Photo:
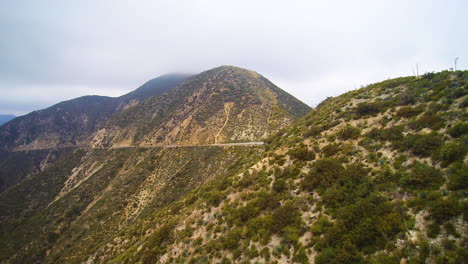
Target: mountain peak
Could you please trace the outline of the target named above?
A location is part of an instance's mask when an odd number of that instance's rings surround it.
[[[111,120],[111,124],[95,137],[93,141],[94,146],[162,145],[181,144],[194,145],[227,142],[252,141],[258,141],[290,123],[297,118],[307,113],[310,108],[306,105],[282,90],[265,78],[255,72],[232,66],[221,66],[188,78],[176,88],[164,94],[153,97],[131,110],[122,113]]]
[[[201,74],[206,73],[211,73],[209,74],[218,73],[224,73],[238,75],[245,75],[257,78],[261,76],[261,75],[256,72],[252,70],[247,69],[231,65],[222,65],[204,72]]]

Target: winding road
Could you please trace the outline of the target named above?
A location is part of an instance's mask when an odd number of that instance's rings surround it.
[[[264,145],[264,142],[239,142],[237,143],[216,143],[212,144],[196,145],[169,145],[149,146],[115,146],[110,148],[110,149],[129,148],[168,148],[189,147],[207,147],[216,146],[221,147],[242,146],[259,146]]]

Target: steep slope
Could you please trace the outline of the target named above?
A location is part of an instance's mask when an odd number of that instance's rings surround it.
[[[466,162],[468,128],[466,108],[468,104],[468,72],[425,74],[420,78],[409,77],[386,81],[327,100],[298,122],[270,138],[264,156],[247,169],[238,168],[211,181],[178,200],[134,223],[106,243],[96,247],[87,261],[100,263],[287,263],[467,263],[467,171]],[[69,253],[53,252],[54,257],[66,261]],[[90,251],[83,251],[81,255],[83,261]]]
[[[194,147],[190,148],[164,148],[138,149],[134,148],[110,150],[76,150],[69,153],[42,172],[29,178],[0,194],[0,224],[0,263],[35,263],[39,262],[60,263],[76,263],[84,261],[95,251],[96,246],[105,243],[126,227],[163,207],[201,185],[208,180],[232,173],[233,168],[239,169],[241,164],[250,164],[252,159],[258,158],[262,152],[262,147]]]
[[[0,152],[0,192],[4,191],[8,187],[13,185],[19,182],[26,177],[31,176],[40,172],[60,158],[71,149],[67,148],[63,148],[59,149],[51,149],[27,151],[11,152]]]
[[[385,81],[326,100],[304,117],[266,140],[266,146],[240,147],[175,147],[100,149],[75,150],[34,176],[0,194],[0,262],[8,263],[320,263],[466,263],[467,255],[467,158],[468,122],[466,108],[468,104],[468,71],[425,74],[420,78],[409,77]]]
[[[24,167],[32,168],[47,154],[46,150],[8,153],[7,166],[0,164],[0,173],[3,165],[6,174],[29,175],[26,179],[0,193],[0,262],[11,263],[74,263],[86,261],[95,252],[97,245],[103,245],[121,231],[172,203],[193,190],[213,179],[236,173],[260,158],[264,149],[262,145],[234,146],[198,146],[203,142],[211,143],[216,141],[177,141],[169,134],[166,142],[194,144],[186,147],[157,147],[99,148],[85,147],[64,149],[58,158],[34,174],[11,165],[10,160],[24,164],[36,164]],[[234,67],[221,67],[194,77],[165,93],[150,98],[132,107],[125,107],[106,124],[105,130],[110,131],[109,127],[118,130],[147,128],[159,130],[160,123],[153,122],[147,115],[153,115],[148,105],[164,113],[154,119],[163,120],[169,114],[173,121],[172,131],[185,120],[184,112],[194,117],[194,125],[206,127],[207,131],[219,131],[216,142],[225,142],[223,136],[237,137],[239,141],[258,140],[289,124],[309,108],[255,73]],[[216,123],[211,118],[224,112],[224,105],[229,105],[224,121]],[[213,193],[206,193],[214,203],[224,198]],[[234,129],[233,125],[249,126],[245,133]],[[270,118],[267,122],[260,120],[268,114]],[[130,125],[125,123],[125,116],[131,121]],[[206,134],[197,134],[201,138]],[[300,113],[294,113],[298,108]]]
[[[185,74],[167,74],[151,80],[134,91],[120,97],[115,98],[100,96],[86,96],[63,102],[43,110],[33,112],[24,116],[19,117],[0,127],[0,192],[22,180],[24,177],[33,175],[39,172],[63,155],[73,147],[88,145],[94,134],[112,116],[135,106],[147,98],[167,91],[176,86],[189,76]],[[52,148],[60,148],[59,152]]]
[[[184,83],[168,92],[152,98],[133,108],[114,116],[103,129],[98,132],[92,143],[93,147],[114,147],[134,145],[143,146],[174,145],[199,145],[226,142],[235,142],[258,141],[270,135],[277,130],[290,124],[297,118],[308,112],[311,108],[277,87],[269,81],[255,72],[230,66],[223,66],[202,73],[187,79]]]
[[[0,126],[15,118],[17,116],[11,115],[0,115]]]
[[[135,91],[117,98],[106,97],[102,96],[86,96],[63,102],[43,110],[35,111],[24,116],[19,117],[0,127],[0,150],[7,151],[14,151],[27,150],[84,145],[89,143],[90,136],[106,121],[114,114],[137,104],[142,100],[148,97],[162,93],[176,86],[185,79],[189,75],[176,74],[159,77],[148,82]]]

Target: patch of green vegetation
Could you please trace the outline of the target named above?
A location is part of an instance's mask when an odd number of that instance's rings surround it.
[[[439,188],[445,181],[442,175],[441,171],[425,163],[417,162],[411,166],[411,170],[403,175],[400,180],[400,184],[406,188],[412,190],[418,190],[427,189],[434,190]]]
[[[374,116],[381,112],[382,108],[382,106],[380,102],[376,101],[367,103],[359,103],[356,108],[356,113],[358,117],[373,116]]]
[[[121,154],[102,152],[98,161],[113,160],[90,178],[99,180],[97,185],[85,182],[41,214],[19,213],[8,221],[8,226],[45,226],[43,234],[35,231],[41,241],[48,241],[29,250],[8,247],[13,235],[0,245],[8,249],[1,261],[15,253],[26,257],[16,262],[44,261],[42,253],[51,246],[48,262],[84,262],[92,255],[96,262],[132,263],[156,262],[165,252],[169,263],[250,263],[255,261],[273,263],[282,258],[292,262],[307,263],[313,261],[307,257],[316,253],[315,263],[399,263],[404,257],[410,263],[462,263],[466,255],[466,236],[460,227],[467,222],[466,184],[467,180],[465,132],[466,115],[461,108],[468,78],[468,72],[444,72],[382,82],[326,100],[309,114],[290,127],[282,130],[266,140],[265,153],[259,148],[255,151],[233,148],[220,149],[139,151],[121,150]],[[145,201],[137,196],[144,187],[154,196]],[[19,240],[30,235],[15,230],[9,229]],[[50,228],[58,226],[66,227],[61,231]],[[270,248],[270,244],[277,239],[280,243]],[[247,84],[235,83],[241,88]],[[58,220],[50,217],[51,211]],[[96,200],[90,208],[85,207]]]
[[[435,152],[436,152],[443,143],[443,137],[439,134],[434,132],[430,134],[409,134],[401,140],[393,142],[393,146],[398,150],[403,151],[409,151],[413,154],[417,156],[424,157],[429,157]]]
[[[308,147],[304,144],[302,143],[297,146],[289,151],[288,154],[294,159],[305,161],[307,161],[314,160],[316,156],[314,152],[308,149]]]
[[[457,122],[457,123],[448,129],[448,131],[447,131],[449,135],[455,138],[459,138],[464,135],[468,133],[468,123],[466,122]]]
[[[417,106],[419,107],[405,106],[401,108],[396,112],[396,116],[398,117],[409,118],[416,116],[417,116],[423,112],[424,112],[424,106],[422,105]]]
[[[338,138],[342,140],[357,139],[360,135],[361,131],[359,128],[348,125],[346,126],[345,126],[337,132]]]

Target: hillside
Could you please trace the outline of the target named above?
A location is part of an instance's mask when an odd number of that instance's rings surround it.
[[[100,128],[110,117],[117,113],[136,105],[144,99],[164,92],[176,86],[190,75],[173,74],[159,77],[149,81],[136,90],[120,97],[115,98],[102,96],[86,96],[59,103],[46,109],[33,112],[17,118],[5,125],[0,127],[0,150],[5,151],[15,151],[44,149],[56,147],[66,147],[84,145],[89,144],[90,138],[96,130]]]
[[[91,254],[96,246],[106,242],[127,227],[169,204],[209,181],[244,168],[260,157],[264,149],[262,145],[216,146],[200,146],[201,143],[227,142],[226,137],[235,137],[237,141],[254,140],[258,141],[291,123],[301,115],[308,111],[309,107],[283,91],[256,73],[239,68],[224,66],[187,79],[180,85],[136,104],[128,103],[132,107],[125,107],[104,124],[104,131],[117,124],[119,130],[148,128],[155,129],[166,129],[161,123],[157,123],[147,115],[154,116],[154,120],[164,120],[170,114],[173,129],[185,125],[185,113],[193,117],[193,123],[200,129],[208,131],[220,131],[216,140],[195,141],[191,142],[171,141],[187,147],[147,147],[114,145],[110,148],[95,145],[65,148],[8,152],[1,153],[0,177],[9,177],[3,186],[4,192],[0,194],[0,227],[0,261],[9,263],[62,262],[74,263],[84,261],[83,254]],[[222,113],[225,105],[229,105],[224,122],[213,122],[213,118]],[[260,118],[254,115],[270,116],[268,121],[257,122]],[[146,92],[145,84],[132,95]],[[96,106],[102,107],[107,98],[100,98]],[[14,180],[25,178],[20,183],[8,188]],[[200,138],[214,136],[209,134],[195,133]],[[72,126],[73,122],[64,122],[61,127]],[[124,117],[132,117],[128,124]],[[64,106],[70,106],[71,102],[64,102]],[[238,130],[249,126],[247,131]],[[87,133],[77,135],[86,137]]]
[[[266,139],[264,146],[234,147],[136,147],[109,149],[76,149],[35,175],[0,194],[0,263],[326,263],[467,263],[467,246],[467,141],[468,71],[427,73],[419,78],[409,77],[388,80],[326,100],[306,115]],[[177,134],[165,133],[160,141],[153,142],[156,133],[152,125],[138,133],[141,120],[161,111],[149,124],[166,124],[164,131],[174,131],[164,113],[170,113],[172,122],[180,124],[189,114],[196,124],[214,124],[213,117],[224,113],[226,103],[233,102],[230,112],[243,102],[268,118],[263,109],[273,109],[252,94],[272,95],[268,89],[255,89],[257,82],[269,83],[245,70],[221,67],[191,78],[176,88],[158,97],[154,97],[112,118],[106,125],[107,146],[116,146],[125,139],[132,144],[145,145],[164,143],[201,143],[186,139],[188,129],[179,126]],[[218,86],[208,80],[224,76],[220,81],[232,91],[247,87],[246,95],[234,96],[224,95],[217,101],[217,93],[204,92]],[[154,100],[170,93],[189,94],[188,98],[171,101],[157,100],[158,104],[167,103],[164,107],[156,107]],[[297,110],[283,106],[280,125]],[[188,106],[191,101],[196,107],[183,112],[172,110],[175,105]],[[225,132],[223,142],[237,141],[236,133]],[[266,133],[251,133],[265,129],[262,122],[259,128],[248,130],[253,139]],[[226,118],[219,127],[234,132],[239,123],[230,128]],[[273,105],[282,105],[281,92],[266,99],[277,98]],[[210,131],[210,142],[218,142]],[[198,109],[211,109],[209,115]]]
[[[102,96],[86,96],[59,103],[46,109],[32,112],[24,116],[19,117],[0,127],[0,192],[8,187],[20,182],[23,178],[36,174],[54,162],[63,155],[75,147],[88,145],[96,132],[101,127],[114,115],[120,112],[128,110],[148,98],[165,92],[179,84],[189,76],[185,74],[167,74],[151,80],[147,82],[134,91],[120,97],[115,98]]]
[[[215,143],[259,141],[291,123],[296,119],[310,111],[309,107],[285,92],[257,73],[232,66],[222,66],[189,78],[182,74],[172,74],[164,75],[149,81],[135,91],[117,98],[98,96],[87,96],[60,103],[44,110],[38,111],[16,119],[0,129],[0,147],[3,152],[4,160],[16,160],[20,157],[24,158],[17,164],[29,164],[29,166],[19,167],[17,171],[8,162],[0,163],[0,191],[20,181],[26,176],[35,174],[56,160],[40,154],[48,151],[38,151],[54,148],[90,147],[95,148],[138,146],[182,145],[203,145]],[[10,151],[27,151],[23,156]],[[5,153],[11,153],[9,158]],[[44,164],[39,166],[33,164]]]
[[[146,146],[174,145],[198,145],[227,142],[238,142],[259,141],[291,123],[299,117],[304,115],[310,110],[308,106],[282,90],[265,78],[255,72],[231,66],[222,66],[189,78],[182,84],[166,93],[153,97],[128,111],[124,111],[114,117],[97,133],[92,142],[92,146],[97,147]]]

